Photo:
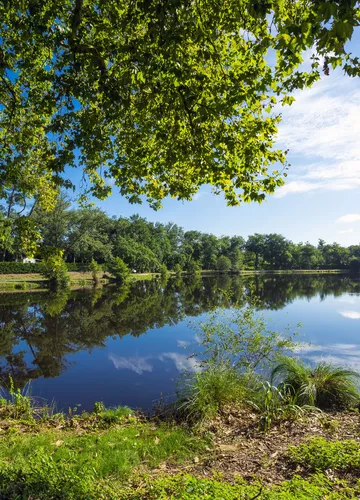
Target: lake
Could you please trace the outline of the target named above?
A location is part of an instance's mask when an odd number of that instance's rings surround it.
[[[251,296],[256,296],[270,326],[281,332],[289,325],[295,332],[297,323],[302,323],[298,341],[311,343],[300,348],[299,354],[312,363],[325,358],[333,363],[349,366],[360,371],[360,277],[320,274],[316,275],[274,275],[193,277],[181,279],[171,278],[166,282],[156,281],[138,281],[126,288],[107,287],[79,292],[68,291],[58,294],[35,292],[0,294],[0,378],[5,381],[12,377],[17,387],[24,387],[30,379],[31,394],[50,402],[55,401],[58,411],[81,405],[81,409],[91,410],[95,401],[103,401],[106,406],[127,405],[133,408],[151,408],[161,397],[168,401],[174,396],[179,375],[185,370],[196,371],[198,367],[185,348],[195,343],[197,323],[205,320],[211,310],[221,306],[227,308],[234,302],[244,306]]]

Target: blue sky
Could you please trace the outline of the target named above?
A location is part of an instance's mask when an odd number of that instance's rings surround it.
[[[167,222],[172,221],[182,226],[187,230],[193,229],[220,235],[241,235],[245,237],[256,232],[262,233],[277,232],[295,241],[309,241],[315,244],[320,237],[329,242],[336,241],[345,245],[360,244],[360,79],[345,76],[340,69],[325,76],[311,88],[295,93],[296,101],[291,107],[281,108],[283,120],[279,128],[278,146],[291,151],[288,158],[291,165],[286,185],[260,205],[254,204],[228,208],[221,195],[213,195],[210,188],[203,187],[192,202],[180,202],[169,199],[164,201],[162,210],[155,212],[146,205],[131,205],[116,192],[106,201],[96,203],[110,215],[127,216],[137,213],[153,221]],[[360,54],[360,29],[358,28],[349,47],[354,54]]]

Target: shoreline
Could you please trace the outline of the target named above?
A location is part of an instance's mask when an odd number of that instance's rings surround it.
[[[202,498],[238,500],[238,498],[265,498],[295,500],[302,498],[322,499],[335,490],[339,493],[331,499],[357,498],[360,493],[359,472],[360,435],[358,431],[359,411],[310,413],[295,420],[284,420],[265,433],[259,429],[260,415],[247,407],[227,407],[203,428],[193,427],[170,418],[146,417],[123,407],[105,409],[102,403],[95,403],[94,412],[78,414],[70,408],[68,414],[46,414],[28,405],[27,397],[12,403],[1,401],[0,406],[0,491],[4,498],[44,498],[96,498],[150,500],[161,498],[198,499]],[[339,460],[334,452],[338,449],[344,460]]]
[[[43,291],[48,288],[40,286],[46,284],[47,280],[37,273],[19,274],[0,274],[0,293],[9,291],[10,292]],[[335,269],[331,270],[243,270],[236,272],[223,273],[215,270],[204,270],[197,274],[202,277],[211,276],[249,276],[254,275],[258,276],[285,275],[325,275],[334,274],[338,275],[345,274],[351,274],[349,269]],[[74,289],[88,288],[93,286],[92,272],[69,272],[69,288]],[[151,280],[160,277],[160,273],[141,273],[130,275],[129,282]],[[99,286],[110,283],[108,278],[104,277],[99,280]],[[185,277],[194,276],[194,274],[183,272],[179,277]],[[169,271],[169,276],[172,277],[178,276],[173,272]]]

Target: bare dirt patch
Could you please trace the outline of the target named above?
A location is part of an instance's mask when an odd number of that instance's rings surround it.
[[[238,476],[248,481],[259,479],[267,485],[278,484],[296,474],[305,475],[309,473],[299,466],[295,468],[290,465],[287,459],[287,453],[290,446],[296,446],[313,437],[322,437],[328,440],[340,440],[351,439],[360,442],[360,413],[322,413],[309,415],[305,418],[291,422],[284,422],[273,427],[266,434],[259,429],[259,416],[246,410],[236,410],[231,409],[215,419],[209,429],[213,437],[214,449],[209,454],[200,458],[199,462],[188,465],[186,471],[200,477],[212,477],[215,472],[221,472],[225,481],[233,482]],[[162,466],[162,472],[176,473],[183,469]]]

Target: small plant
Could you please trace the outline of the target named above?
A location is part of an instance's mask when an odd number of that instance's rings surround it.
[[[266,433],[273,425],[285,420],[295,420],[303,416],[306,410],[314,410],[312,406],[301,407],[297,404],[296,397],[292,393],[289,387],[283,386],[279,388],[267,381],[265,382],[261,382],[257,390],[253,392],[252,399],[248,401],[254,409],[260,413],[260,428]]]
[[[356,384],[356,379],[360,377],[357,372],[333,366],[326,363],[321,363],[313,368],[305,364],[301,361],[295,358],[282,358],[280,363],[275,367],[272,373],[272,380],[279,379],[281,383],[291,388],[292,391],[300,405],[313,405],[322,409],[345,409],[354,406],[359,403],[359,393]]]
[[[93,411],[95,414],[99,414],[104,411],[105,411],[105,406],[103,402],[95,402]]]
[[[127,281],[130,274],[130,271],[128,267],[125,263],[120,257],[116,257],[116,258],[112,260],[108,267],[110,272],[113,276],[115,280],[121,283],[125,283]]]
[[[309,442],[290,448],[288,452],[288,457],[290,461],[296,465],[301,465],[307,469],[325,471],[329,469],[334,470],[348,471],[356,469],[360,472],[360,444],[354,440],[334,441],[328,441],[322,437],[314,438]]]
[[[177,408],[179,414],[192,421],[200,421],[211,420],[222,408],[228,404],[235,404],[244,399],[245,389],[243,380],[235,370],[225,367],[221,367],[214,365],[208,367],[206,370],[187,377],[180,387]]]

